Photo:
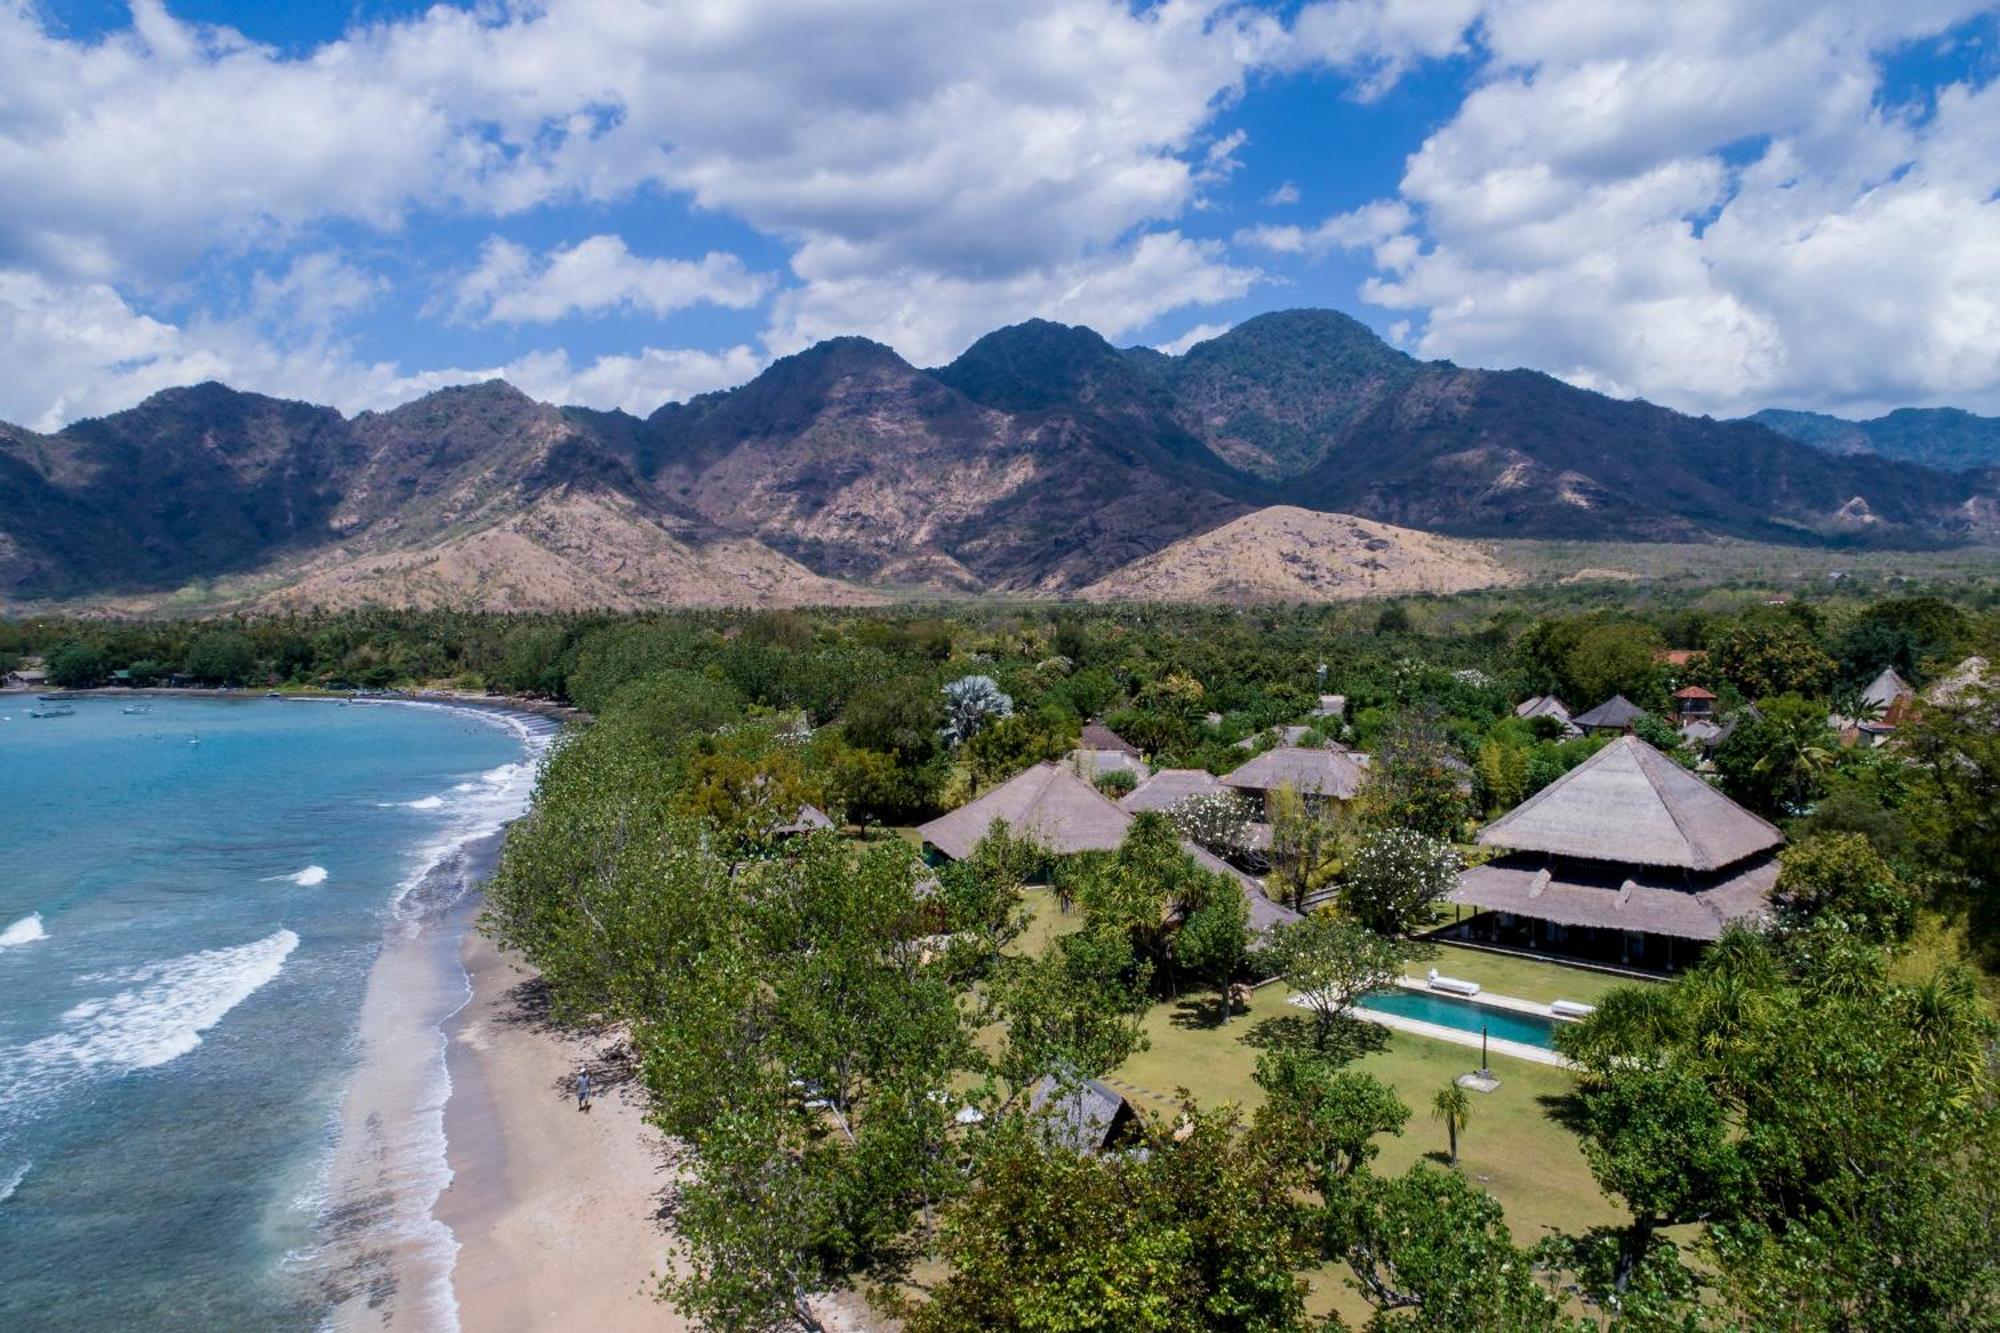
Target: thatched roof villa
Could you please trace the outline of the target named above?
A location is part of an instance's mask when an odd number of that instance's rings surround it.
[[[1585,733],[1628,731],[1638,719],[1647,715],[1644,710],[1620,694],[1616,695],[1584,713],[1573,716],[1570,721]]]
[[[1068,1084],[1052,1075],[1041,1078],[1029,1092],[1029,1114],[1045,1117],[1046,1131],[1056,1143],[1084,1156],[1115,1149],[1137,1139],[1141,1116],[1125,1096],[1094,1078]]]
[[[1582,733],[1572,720],[1569,710],[1556,695],[1537,695],[1525,700],[1514,708],[1515,716],[1528,720],[1546,716],[1556,720],[1565,736],[1575,736]]]
[[[1120,807],[1133,814],[1151,810],[1168,812],[1182,801],[1197,796],[1212,795],[1225,790],[1220,781],[1213,775],[1203,769],[1162,769],[1140,783],[1135,789],[1118,800]]]
[[[1468,938],[1668,971],[1693,958],[1702,945],[1719,937],[1726,923],[1763,914],[1779,868],[1774,854],[1784,841],[1782,833],[1636,737],[1620,738],[1479,833],[1478,842],[1503,851],[1498,859],[1465,871],[1448,901],[1481,912],[1459,928]]]
[[[1326,747],[1281,746],[1257,755],[1220,779],[1221,784],[1263,802],[1272,791],[1287,785],[1303,796],[1345,801],[1357,795],[1366,777],[1366,770],[1346,752]]]
[[[997,819],[1016,835],[1029,838],[1054,855],[1117,850],[1135,817],[1066,766],[1043,761],[979,797],[916,829],[928,851],[956,861],[968,857]],[[1259,882],[1189,840],[1180,844],[1206,870],[1231,877],[1242,888],[1248,905],[1250,929],[1261,932],[1298,915],[1266,897]]]

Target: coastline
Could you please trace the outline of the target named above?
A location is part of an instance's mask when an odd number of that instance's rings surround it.
[[[570,1033],[554,1028],[538,1014],[534,971],[471,928],[460,939],[460,956],[472,996],[449,1025],[448,1059],[452,1088],[443,1117],[451,1179],[432,1214],[457,1240],[451,1279],[460,1327],[475,1333],[567,1328],[684,1330],[689,1325],[652,1296],[667,1253],[667,1232],[657,1216],[673,1177],[661,1136],[645,1123],[637,1084],[619,1085],[614,1033]],[[588,1115],[576,1110],[572,1079],[579,1060],[588,1060],[601,1089]]]
[[[320,1242],[308,1260],[332,1329],[369,1330],[395,1327],[452,1330],[461,1327],[452,1280],[461,1242],[435,1209],[455,1174],[448,1109],[458,1103],[450,1042],[456,1016],[476,998],[463,955],[480,908],[479,888],[497,867],[507,825],[528,809],[535,772],[558,723],[547,711],[511,707],[494,700],[401,697],[369,701],[456,710],[515,731],[522,745],[519,759],[483,775],[493,788],[463,822],[417,853],[422,865],[388,902],[382,946],[370,972],[357,1023],[358,1055],[337,1116],[316,1209]]]
[[[499,695],[442,689],[418,689],[394,695],[357,696],[362,704],[421,703],[478,711],[513,714],[560,723],[590,720],[591,714],[572,705],[527,696]],[[101,685],[62,690],[46,686],[0,686],[0,696],[37,697],[41,694],[58,692],[87,697],[164,697],[258,699],[273,697],[271,691],[251,687],[131,686]],[[298,691],[276,694],[280,700],[332,701],[353,702],[358,698],[347,691]]]

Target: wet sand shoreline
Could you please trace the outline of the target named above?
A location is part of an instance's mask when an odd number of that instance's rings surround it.
[[[615,1079],[616,1033],[569,1034],[546,1022],[539,1010],[534,971],[469,930],[459,946],[473,996],[448,1026],[447,1062],[453,1084],[444,1122],[452,1178],[433,1214],[456,1238],[458,1249],[451,1276],[461,1328],[474,1333],[570,1328],[680,1330],[688,1325],[653,1296],[667,1252],[667,1233],[658,1215],[673,1177],[661,1136],[645,1123],[637,1080],[603,1087],[588,1114],[576,1110],[573,1077],[578,1060],[588,1060],[598,1080]]]

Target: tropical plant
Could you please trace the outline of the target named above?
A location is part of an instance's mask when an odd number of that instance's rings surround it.
[[[1464,863],[1452,845],[1409,828],[1384,828],[1367,835],[1347,861],[1340,896],[1343,911],[1380,935],[1406,935],[1428,923],[1436,905],[1455,887]]]
[[[1448,1164],[1456,1166],[1458,1162],[1458,1136],[1469,1123],[1471,1111],[1470,1099],[1465,1089],[1454,1082],[1439,1090],[1432,1100],[1432,1117],[1446,1125],[1448,1136]]]
[[[947,744],[955,748],[972,739],[991,721],[1012,716],[1014,710],[1013,699],[1001,690],[996,680],[986,675],[970,675],[947,683],[941,690],[945,703],[945,718],[940,734]]]
[[[1404,944],[1373,932],[1356,921],[1324,915],[1314,915],[1275,928],[1266,951],[1267,962],[1289,982],[1315,1014],[1314,1046],[1323,1050],[1336,1020],[1364,994],[1391,985],[1400,974],[1407,955]]]

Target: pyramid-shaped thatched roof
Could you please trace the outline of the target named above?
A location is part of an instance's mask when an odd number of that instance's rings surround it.
[[[1581,729],[1611,729],[1628,727],[1639,718],[1646,715],[1645,711],[1619,693],[1587,712],[1573,716],[1570,720]]]
[[[1003,820],[1015,835],[1028,837],[1057,855],[1118,849],[1134,817],[1066,767],[1046,761],[1027,770],[971,802],[918,828],[921,839],[956,860],[969,857],[996,819]],[[1179,845],[1205,870],[1230,877],[1241,887],[1249,904],[1251,929],[1260,932],[1297,917],[1296,913],[1266,897],[1259,882],[1190,841],[1183,838]]]
[[[1915,691],[1892,667],[1885,667],[1871,683],[1862,691],[1861,698],[1885,711],[1892,707],[1898,700],[1914,697]]]
[[[996,819],[1003,820],[1016,836],[1029,837],[1051,852],[1065,854],[1089,850],[1116,850],[1133,817],[1064,765],[1046,761],[1028,769],[972,801],[920,827],[917,831],[926,842],[955,859],[968,857]]]
[[[1266,792],[1288,785],[1303,795],[1316,795],[1343,800],[1354,798],[1365,779],[1365,770],[1345,753],[1333,749],[1281,746],[1256,756],[1221,779],[1222,785],[1246,791]]]
[[[1713,871],[1783,843],[1783,834],[1635,736],[1623,736],[1482,831],[1477,840],[1485,845],[1607,862]]]
[[[1082,750],[1124,753],[1136,758],[1141,756],[1141,750],[1100,722],[1093,720],[1082,728],[1077,748]]]
[[[1224,790],[1217,778],[1203,769],[1163,769],[1143,781],[1131,792],[1119,799],[1118,804],[1126,811],[1134,813],[1151,810],[1169,811],[1182,801],[1194,796],[1209,795]]]

